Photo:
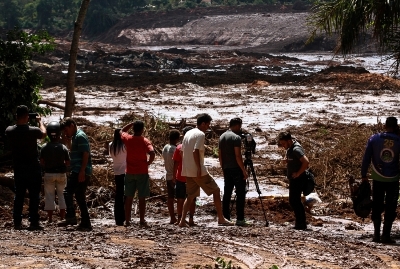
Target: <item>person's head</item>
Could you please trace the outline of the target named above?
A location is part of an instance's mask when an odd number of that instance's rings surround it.
[[[174,145],[178,143],[180,136],[180,132],[178,130],[174,129],[169,132],[169,138],[170,144],[174,144]]]
[[[18,123],[28,123],[29,119],[29,111],[28,107],[24,105],[19,105],[21,106],[17,106],[16,114],[16,118]]]
[[[386,119],[385,126],[386,130],[389,132],[398,132],[399,128],[398,123],[398,121],[396,117],[389,117]]]
[[[60,123],[56,121],[53,121],[49,123],[46,128],[47,135],[49,138],[51,142],[55,142],[59,141],[61,133]]]
[[[236,133],[240,132],[242,125],[242,120],[239,118],[234,118],[230,120],[229,125],[230,129],[234,132]]]
[[[122,129],[118,128],[114,130],[114,134],[112,143],[111,144],[111,149],[113,152],[114,156],[118,154],[123,148],[124,145],[122,139],[121,140],[120,130]]]
[[[282,147],[286,149],[290,148],[292,146],[293,142],[292,137],[290,132],[280,132],[277,139],[278,141],[278,146]]]
[[[70,117],[66,117],[61,121],[60,126],[61,131],[64,132],[65,135],[70,138],[75,134],[77,130],[77,126],[75,121],[71,118]]]
[[[183,135],[184,135],[189,131],[193,129],[195,127],[189,126],[187,126],[183,128],[182,131]]]
[[[198,115],[197,120],[197,128],[202,131],[204,132],[208,130],[211,122],[212,121],[212,117],[208,114],[207,113],[203,113],[203,114]]]
[[[142,135],[142,134],[144,130],[144,122],[139,120],[137,120],[133,123],[133,127],[134,135]]]

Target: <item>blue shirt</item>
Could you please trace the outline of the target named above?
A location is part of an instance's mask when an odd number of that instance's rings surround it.
[[[71,162],[71,172],[79,173],[82,165],[82,161],[83,153],[85,152],[89,152],[89,156],[87,165],[85,169],[85,174],[87,175],[91,175],[92,173],[92,167],[90,151],[90,146],[89,141],[87,136],[82,130],[78,129],[74,136],[72,138],[72,142],[70,154]]]
[[[384,132],[385,133],[376,134],[370,137],[367,143],[362,163],[361,174],[362,177],[366,177],[369,166],[372,160],[372,171],[371,176],[373,180],[385,182],[391,182],[399,180],[399,165],[400,143],[400,137],[394,133]]]

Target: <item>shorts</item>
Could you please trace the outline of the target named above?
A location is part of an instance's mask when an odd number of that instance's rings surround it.
[[[200,188],[209,196],[215,192],[220,190],[214,179],[210,176],[212,175],[206,174],[208,175],[201,176],[200,178],[192,177],[187,177],[186,190],[188,198],[189,197],[196,197],[200,196]]]
[[[178,181],[177,179],[176,184],[176,198],[179,199],[185,199],[186,197],[186,183],[184,182]]]
[[[175,198],[175,185],[172,180],[166,180],[167,192],[168,198]]]
[[[147,174],[126,174],[125,177],[125,190],[124,192],[125,196],[130,197],[134,197],[135,195],[136,189],[138,192],[138,197],[140,198],[145,197],[149,197],[150,195],[150,186],[149,175]]]

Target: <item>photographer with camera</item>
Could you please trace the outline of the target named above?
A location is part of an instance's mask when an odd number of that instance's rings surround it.
[[[223,209],[223,214],[226,219],[230,220],[230,204],[233,188],[236,188],[236,213],[237,217],[236,224],[238,226],[248,226],[249,224],[244,217],[244,211],[246,191],[246,180],[248,176],[246,169],[245,169],[241,153],[241,137],[239,134],[241,133],[242,121],[240,118],[234,118],[230,120],[229,129],[220,136],[219,143],[219,160],[222,170],[223,168],[224,182]]]
[[[309,161],[305,154],[302,146],[293,138],[289,132],[281,132],[278,136],[278,145],[282,147],[286,150],[286,156],[284,160],[287,165],[287,177],[289,180],[289,202],[294,211],[296,219],[294,229],[299,230],[307,230],[306,220],[305,209],[303,204],[301,200],[301,196],[306,180],[306,171],[309,165]]]
[[[38,230],[43,229],[39,222],[39,207],[42,178],[41,173],[41,167],[39,161],[39,154],[38,150],[37,139],[42,139],[46,137],[46,129],[40,118],[37,114],[29,115],[28,107],[24,105],[17,106],[16,114],[17,124],[6,128],[5,134],[10,146],[12,153],[15,187],[15,193],[13,213],[14,228],[18,230],[22,229],[22,212],[26,190],[28,190],[29,196],[29,220],[30,224],[29,229],[34,230]],[[33,127],[28,125],[30,119],[34,119],[39,123],[39,127]]]

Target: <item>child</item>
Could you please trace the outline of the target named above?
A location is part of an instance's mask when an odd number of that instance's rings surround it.
[[[177,208],[178,215],[178,219],[177,223],[179,224],[182,216],[183,205],[186,198],[186,178],[183,176],[181,176],[182,166],[182,144],[179,144],[176,149],[173,155],[174,165],[173,181],[175,181],[176,188]],[[191,205],[189,215],[189,226],[194,226],[195,224],[193,220],[195,209],[195,201]],[[183,128],[183,135],[185,135],[187,131],[188,131],[194,128],[188,125],[187,127]]]
[[[48,214],[48,223],[52,222],[53,211],[55,210],[55,190],[56,190],[58,198],[60,213],[60,219],[64,219],[65,215],[66,206],[63,192],[66,185],[66,174],[67,168],[70,164],[70,158],[68,150],[64,145],[59,142],[61,132],[59,123],[54,121],[49,123],[46,129],[48,137],[50,138],[50,142],[44,145],[41,150],[40,157],[40,161],[45,173],[44,177],[45,209]]]

